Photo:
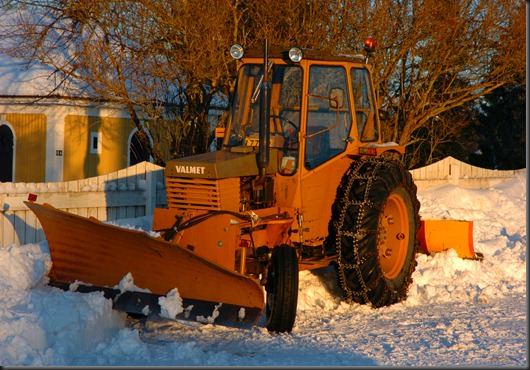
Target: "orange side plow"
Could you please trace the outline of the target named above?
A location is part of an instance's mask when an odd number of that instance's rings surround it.
[[[475,253],[473,242],[473,221],[453,220],[422,220],[420,229],[418,234],[418,238],[420,242],[420,249],[424,252],[428,254],[447,250],[452,248],[457,252],[459,257],[464,259],[483,260],[483,253]]]

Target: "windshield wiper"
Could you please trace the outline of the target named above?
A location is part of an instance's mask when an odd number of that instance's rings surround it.
[[[251,99],[251,103],[254,104],[257,100],[259,98],[260,90],[260,86],[264,78],[263,73],[252,95]],[[274,63],[271,59],[268,64],[268,68],[267,69],[270,74],[270,72]]]

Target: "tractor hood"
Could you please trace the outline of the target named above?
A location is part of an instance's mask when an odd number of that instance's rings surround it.
[[[227,149],[215,151],[167,161],[165,171],[165,177],[192,178],[197,178],[220,179],[233,177],[256,176],[260,174],[258,166],[258,152],[252,147],[238,147],[242,150],[237,150],[238,148]],[[266,174],[277,173],[278,149],[270,149],[270,159]]]

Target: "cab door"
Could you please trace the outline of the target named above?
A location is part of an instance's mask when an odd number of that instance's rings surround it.
[[[331,214],[331,207],[341,178],[352,160],[345,156],[347,147],[351,144],[350,137],[353,122],[348,84],[347,71],[342,65],[332,65],[314,64],[309,67],[307,98],[305,99],[306,129],[302,136],[304,145],[303,154],[303,168],[301,175],[301,212],[304,232],[303,239],[304,244],[315,245],[321,245],[328,232],[328,225]]]

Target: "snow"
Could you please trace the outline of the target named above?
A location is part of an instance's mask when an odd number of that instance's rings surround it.
[[[24,40],[16,35],[26,32],[20,29],[24,24],[28,25],[44,21],[47,15],[36,13],[27,7],[23,10],[19,9],[9,9],[10,6],[2,5],[0,16],[0,68],[0,98],[7,97],[16,97],[21,98],[53,95],[66,96],[82,96],[89,97],[86,93],[87,87],[82,83],[66,76],[51,65],[47,65],[35,57],[31,60],[23,59],[19,54],[33,54],[33,50],[24,50]],[[56,54],[54,58],[55,63],[59,63],[58,57],[62,58],[65,56]],[[61,48],[64,53],[66,50]]]
[[[2,86],[2,91],[0,95],[7,96],[41,96],[49,94],[57,87],[55,78],[53,76],[53,69],[50,67],[46,67],[40,64],[34,64],[29,67],[27,62],[21,59],[9,56],[0,52],[0,86]]]
[[[47,242],[0,248],[0,364],[7,366],[380,366],[527,366],[526,266],[527,262],[526,209],[526,179],[522,176],[487,189],[464,189],[450,184],[419,191],[422,219],[451,219],[472,220],[475,251],[484,253],[484,261],[462,260],[453,249],[431,255],[417,254],[418,263],[407,301],[377,310],[361,305],[350,305],[340,301],[333,268],[301,272],[297,320],[290,334],[269,334],[263,315],[252,329],[244,330],[211,325],[215,312],[202,323],[174,321],[170,318],[183,309],[177,288],[161,299],[162,315],[149,321],[133,319],[111,308],[111,302],[98,292],[82,293],[61,290],[46,285],[51,262]],[[149,230],[151,218],[142,218],[116,221],[122,227]],[[137,289],[132,276],[125,276],[119,289]]]
[[[161,308],[160,316],[166,318],[175,319],[178,314],[184,312],[183,302],[178,291],[178,288],[174,288],[164,297],[160,297],[158,301]]]

